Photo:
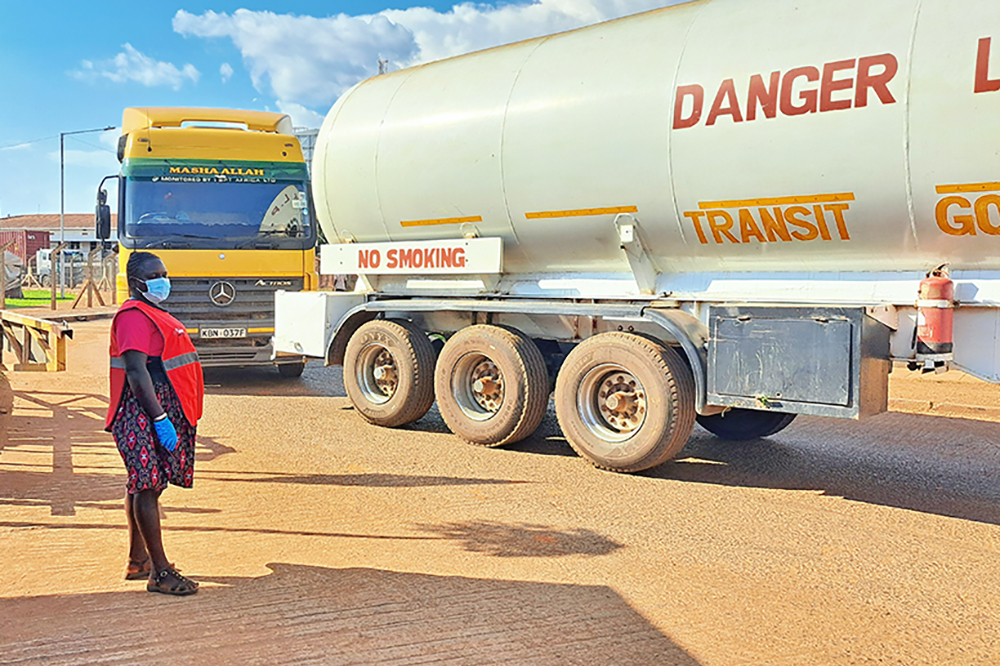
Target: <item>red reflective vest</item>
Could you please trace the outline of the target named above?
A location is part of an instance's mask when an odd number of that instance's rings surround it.
[[[192,342],[181,322],[165,311],[138,300],[129,299],[122,304],[114,318],[126,310],[137,308],[147,315],[163,336],[164,344],[162,363],[168,378],[180,401],[184,415],[189,423],[194,427],[201,416],[204,391],[202,368]],[[105,429],[109,431],[117,412],[127,379],[123,360],[119,351],[115,327],[113,321],[110,338],[110,399]]]

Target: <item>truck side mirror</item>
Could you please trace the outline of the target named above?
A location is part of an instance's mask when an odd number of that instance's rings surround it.
[[[106,240],[110,237],[111,229],[111,217],[110,206],[103,204],[99,204],[96,208],[95,220],[96,224],[96,234],[99,239]]]
[[[107,192],[103,187],[106,180],[113,178],[117,178],[117,176],[106,176],[101,182],[98,188],[96,205],[95,210],[95,229],[97,238],[101,240],[106,240],[110,238],[111,234],[111,217],[110,206],[107,205]]]

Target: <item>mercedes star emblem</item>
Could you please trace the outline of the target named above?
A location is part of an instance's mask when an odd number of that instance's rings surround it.
[[[214,304],[221,307],[225,307],[231,305],[235,299],[236,295],[235,287],[231,283],[224,281],[218,281],[211,286],[209,290],[209,297]]]

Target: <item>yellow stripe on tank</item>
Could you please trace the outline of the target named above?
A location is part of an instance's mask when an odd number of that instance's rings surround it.
[[[983,183],[960,184],[946,185],[939,185],[935,187],[938,194],[946,194],[974,192],[1000,191],[1000,182],[985,182]]]
[[[475,222],[482,222],[482,216],[469,216],[465,217],[442,218],[419,220],[400,221],[400,225],[405,228],[408,227],[413,227],[437,225],[450,224],[457,224]]]
[[[806,196],[795,196],[737,200],[730,200],[699,202],[699,210],[734,208],[739,208],[801,204],[830,203],[844,201],[855,201],[854,193],[835,193]]]
[[[615,207],[593,208],[553,211],[549,211],[525,213],[525,219],[542,219],[600,215],[626,213],[634,213],[638,212],[637,206],[619,206]]]

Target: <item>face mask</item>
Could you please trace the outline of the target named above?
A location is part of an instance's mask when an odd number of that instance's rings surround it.
[[[171,286],[168,278],[163,277],[144,281],[148,290],[143,295],[152,303],[157,304],[165,300],[169,295]]]

